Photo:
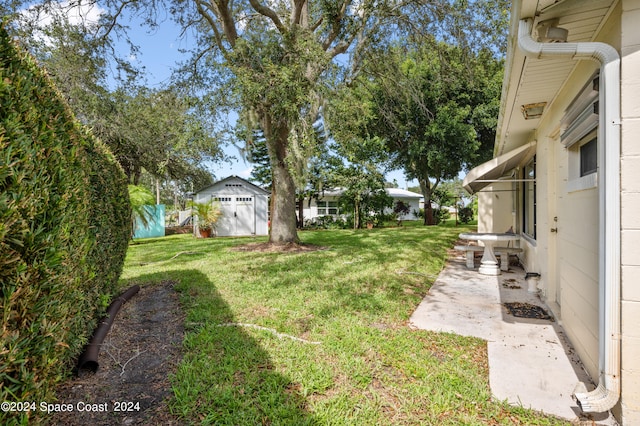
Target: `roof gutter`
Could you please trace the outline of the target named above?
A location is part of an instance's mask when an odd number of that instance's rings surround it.
[[[600,377],[596,389],[590,392],[576,392],[575,396],[583,412],[604,412],[614,407],[619,400],[620,392],[620,336],[621,332],[620,315],[620,167],[620,58],[616,49],[605,43],[593,42],[571,43],[539,43],[531,37],[533,19],[522,19],[519,24],[518,46],[526,56],[540,59],[564,57],[576,60],[594,60],[600,63],[600,90],[598,139],[600,143],[598,148],[599,212],[599,284],[599,363]]]

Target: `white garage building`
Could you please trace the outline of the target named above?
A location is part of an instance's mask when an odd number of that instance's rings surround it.
[[[236,176],[230,176],[200,190],[194,194],[194,201],[198,203],[219,203],[222,214],[217,223],[216,230],[216,236],[235,236],[268,235],[268,202],[269,192],[246,180]]]

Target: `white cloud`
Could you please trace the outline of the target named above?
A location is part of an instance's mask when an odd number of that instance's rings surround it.
[[[239,173],[239,176],[243,178],[249,178],[253,170],[253,167],[250,167],[250,168],[243,170]]]
[[[81,3],[71,6],[68,1],[57,3],[65,12],[70,24],[75,25],[84,25],[89,27],[94,26],[98,23],[101,17],[105,12],[105,10],[94,4],[83,4]]]
[[[42,30],[50,26],[55,22],[66,22],[71,25],[76,26],[82,26],[88,29],[94,29],[99,21],[105,10],[94,4],[86,3],[82,0],[72,1],[67,0],[60,2],[55,2],[44,5],[40,4],[33,5],[20,12],[26,22],[36,22],[36,26]],[[43,32],[35,31],[33,36],[48,44],[48,39]]]

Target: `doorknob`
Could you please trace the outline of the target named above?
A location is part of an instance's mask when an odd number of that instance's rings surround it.
[[[552,228],[549,230],[553,233],[557,233],[558,231],[558,229],[556,228]]]

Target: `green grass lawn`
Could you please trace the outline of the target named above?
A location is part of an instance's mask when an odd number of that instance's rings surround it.
[[[184,343],[184,358],[172,380],[174,392],[171,410],[188,424],[358,425],[423,424],[428,425],[563,424],[555,419],[491,400],[488,382],[488,368],[485,342],[479,339],[409,329],[407,321],[446,262],[446,249],[452,246],[459,232],[468,231],[471,227],[404,227],[360,231],[342,230],[300,232],[303,242],[327,247],[323,250],[295,254],[233,251],[232,247],[265,239],[242,238],[194,239],[190,234],[140,241],[130,246],[121,286],[148,285],[164,280],[175,280],[182,296],[187,331]],[[183,251],[194,252],[169,259]]]

